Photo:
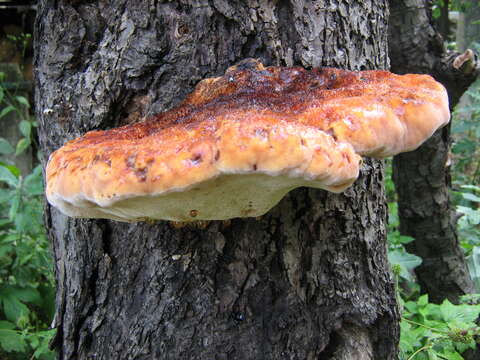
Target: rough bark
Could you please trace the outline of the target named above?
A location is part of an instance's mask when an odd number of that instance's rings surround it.
[[[459,296],[474,292],[474,286],[467,269],[463,253],[459,247],[456,231],[455,212],[449,196],[450,178],[449,158],[450,138],[450,126],[438,130],[424,145],[415,151],[395,156],[393,163],[393,178],[397,192],[401,233],[414,237],[415,241],[407,246],[408,250],[422,258],[423,262],[415,271],[423,291],[429,294],[431,301],[440,302],[446,298],[456,303]],[[398,73],[428,73],[446,86],[452,108],[476,77],[476,71],[470,67],[455,68],[452,63],[460,53],[446,53],[441,37],[432,26],[429,2],[424,0],[390,0],[391,12],[389,30],[389,50],[391,61],[391,71]]]
[[[49,206],[46,210],[46,222],[53,242],[57,280],[56,349],[62,359],[396,359],[399,317],[396,306],[394,288],[387,264],[384,227],[386,214],[380,162],[366,160],[358,183],[341,196],[310,189],[297,189],[264,217],[192,225],[178,229],[166,222],[129,224],[103,220],[83,220],[67,218]],[[387,67],[386,27],[387,11],[386,1],[324,1],[244,2],[187,0],[175,2],[121,0],[113,2],[45,1],[39,3],[36,30],[36,104],[42,149],[46,155],[66,141],[89,130],[107,128],[138,120],[177,104],[201,78],[220,74],[230,65],[246,57],[256,57],[268,64],[313,66],[328,65],[354,69]]]

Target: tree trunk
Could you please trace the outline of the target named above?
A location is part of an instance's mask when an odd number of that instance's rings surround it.
[[[448,0],[443,0],[439,3],[441,3],[440,10],[440,16],[438,20],[438,25],[439,31],[442,36],[444,39],[448,39],[450,34],[450,24],[449,13],[450,1]],[[427,5],[429,1],[430,0],[427,0]]]
[[[475,292],[473,283],[469,275],[462,250],[459,247],[456,230],[455,210],[451,203],[449,194],[450,182],[449,154],[450,142],[450,126],[438,130],[428,141],[415,151],[395,156],[393,163],[393,178],[397,192],[401,233],[414,237],[415,241],[407,246],[408,250],[422,258],[423,262],[415,271],[423,291],[429,294],[431,301],[440,302],[446,298],[453,302],[457,302],[460,295]],[[452,63],[459,53],[448,53],[444,50],[441,36],[436,32],[431,23],[431,13],[426,0],[390,0],[391,11],[389,33],[389,49],[391,61],[391,70],[396,73],[427,73],[433,76],[447,88],[451,107],[454,106],[476,76],[476,72],[461,68],[457,70]]]
[[[386,258],[385,233],[386,209],[382,184],[382,162],[366,160],[361,177],[353,187],[340,196],[312,189],[296,189],[264,217],[198,224],[177,228],[168,222],[127,224],[112,221],[69,219],[47,205],[46,221],[53,244],[56,266],[57,290],[56,338],[54,344],[62,359],[396,359],[399,334],[395,293]],[[167,2],[149,0],[119,0],[111,3],[43,0],[39,3],[36,30],[36,104],[42,148],[46,156],[65,142],[90,130],[108,128],[137,121],[178,104],[200,79],[221,74],[230,65],[247,57],[260,58],[265,64],[314,66],[327,65],[354,69],[387,68],[387,2],[353,1],[295,1],[271,2],[250,0],[244,5],[222,0]]]

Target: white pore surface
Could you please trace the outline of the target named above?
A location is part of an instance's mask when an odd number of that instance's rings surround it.
[[[224,220],[239,217],[256,217],[264,214],[279,202],[285,194],[294,188],[306,185],[338,192],[344,190],[350,183],[342,187],[329,188],[324,182],[316,181],[308,181],[304,179],[285,176],[272,176],[264,174],[228,174],[206,181],[191,188],[154,195],[138,196],[120,200],[107,207],[100,207],[89,201],[84,201],[80,208],[78,198],[75,206],[66,200],[57,198],[54,205],[68,216],[88,218],[106,218],[126,222],[156,219],[178,221],[217,220]]]

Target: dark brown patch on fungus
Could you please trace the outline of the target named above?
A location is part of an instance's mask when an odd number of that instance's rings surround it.
[[[138,168],[135,170],[135,174],[138,178],[140,182],[145,182],[147,178],[148,170],[147,166],[142,168]]]
[[[194,155],[191,160],[191,161],[193,165],[197,165],[201,163],[202,161],[202,155],[200,154],[194,154]]]

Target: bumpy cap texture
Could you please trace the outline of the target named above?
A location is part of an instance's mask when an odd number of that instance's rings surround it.
[[[367,71],[355,72],[330,68],[321,68],[310,71],[297,67],[265,67],[257,61],[249,59],[229,68],[223,77],[202,80],[182,104],[177,107],[140,123],[106,131],[94,131],[67,143],[51,155],[46,172],[48,201],[69,216],[133,221],[160,219],[180,221],[216,220],[263,215],[289,191],[304,185],[341,193],[358,178],[361,155],[380,158],[415,149],[437,129],[449,122],[448,98],[444,87],[426,75],[397,75],[384,71]]]

